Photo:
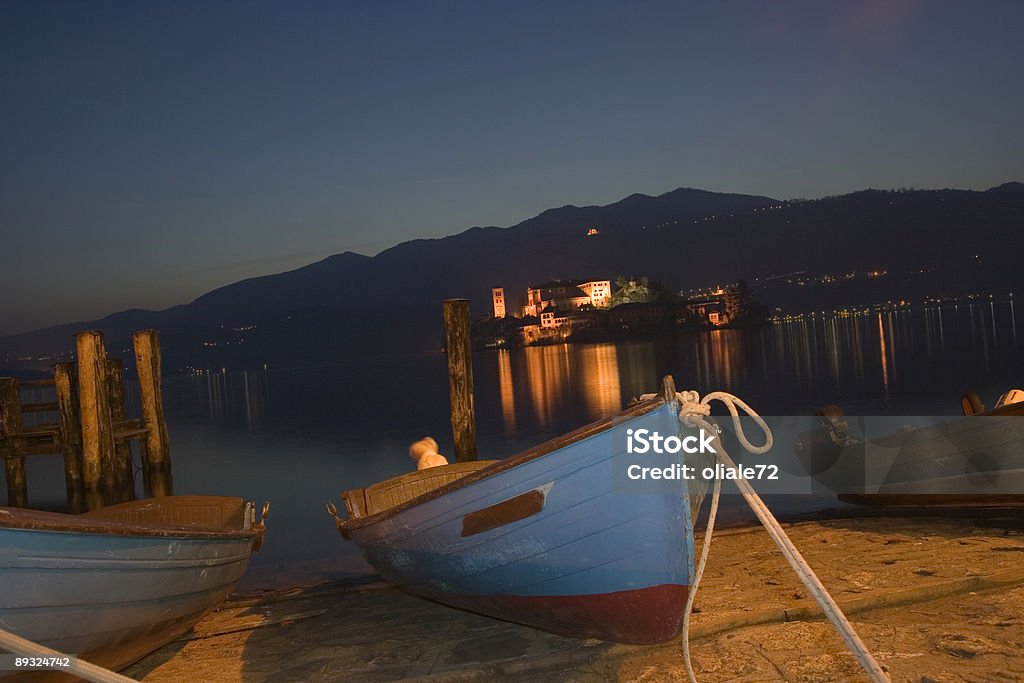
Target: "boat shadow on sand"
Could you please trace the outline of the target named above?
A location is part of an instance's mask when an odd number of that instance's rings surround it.
[[[124,672],[137,679],[230,681],[239,680],[310,681],[353,679],[388,681],[442,674],[492,671],[498,676],[514,675],[520,666],[531,670],[549,663],[557,665],[576,656],[593,657],[617,647],[612,643],[566,637],[464,611],[410,595],[380,581],[361,584],[327,584],[316,588],[261,597],[246,606],[229,603],[224,609],[207,617],[192,633],[160,650]]]
[[[509,678],[524,680],[541,672],[601,673],[614,680],[634,680],[637,666],[681,667],[677,640],[661,646],[618,645],[599,640],[569,638],[459,610],[410,595],[380,581],[360,584],[330,583],[304,590],[291,590],[230,603],[198,625],[191,640],[174,642],[126,673],[141,678],[151,675],[152,681],[193,680],[320,681],[350,679],[384,681],[426,677],[478,680]],[[861,599],[872,594],[959,579],[971,566],[987,572],[1016,561],[1008,550],[1020,548],[1024,522],[994,510],[969,515],[961,509],[940,517],[933,511],[900,511],[890,515],[863,508],[854,516],[787,523],[800,546],[842,599]],[[726,531],[713,543],[708,585],[697,601],[701,611],[695,615],[697,654],[710,667],[721,654],[718,644],[705,640],[720,621],[755,616],[772,608],[804,603],[792,594],[798,585],[764,533],[756,529]],[[881,625],[866,632],[883,639],[890,637],[890,624]],[[769,626],[771,637],[784,638],[789,626]],[[805,627],[825,632],[826,624]]]

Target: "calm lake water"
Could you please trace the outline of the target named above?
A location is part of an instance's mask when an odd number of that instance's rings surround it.
[[[800,321],[747,330],[720,330],[643,343],[564,345],[475,354],[474,366],[480,458],[502,458],[618,410],[633,397],[656,390],[661,375],[672,374],[679,388],[732,391],[764,415],[808,414],[826,403],[840,403],[849,414],[957,415],[961,391],[971,387],[990,405],[1006,389],[1024,384],[1024,367],[1012,304],[980,304]],[[266,542],[243,586],[278,585],[370,572],[354,547],[339,536],[323,505],[331,499],[342,509],[339,492],[412,470],[407,445],[427,434],[436,437],[443,453],[451,456],[446,357],[435,354],[366,360],[315,368],[213,374],[165,379],[165,398],[177,493],[235,495],[272,503]],[[30,494],[33,506],[59,507],[64,494],[60,457],[30,458]],[[780,502],[791,509],[836,506],[831,499]]]

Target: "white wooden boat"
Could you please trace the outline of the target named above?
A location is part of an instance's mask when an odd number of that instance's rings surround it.
[[[224,600],[244,574],[252,552],[260,547],[264,530],[262,523],[257,524],[252,503],[233,497],[169,496],[116,505],[80,515],[0,507],[0,626],[14,634],[116,671],[123,668],[189,630],[201,617]]]

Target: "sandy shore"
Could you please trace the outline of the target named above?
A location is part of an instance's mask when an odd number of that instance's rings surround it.
[[[361,586],[325,586],[238,598],[202,621],[190,635],[159,650],[124,673],[145,681],[391,681],[403,679],[440,681],[513,680],[580,681],[686,681],[679,641],[649,648],[569,639],[459,611],[412,597],[381,583]],[[871,517],[786,524],[790,536],[851,619],[858,632],[895,681],[1024,681],[1024,520],[1019,512],[1006,515],[952,519],[932,517]],[[867,680],[828,622],[822,621],[806,591],[762,529],[725,530],[715,538],[691,627],[691,652],[699,681],[810,681]]]

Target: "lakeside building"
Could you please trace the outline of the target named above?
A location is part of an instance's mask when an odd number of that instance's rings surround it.
[[[673,329],[717,328],[737,324],[751,324],[751,311],[758,312],[759,306],[744,281],[728,286],[692,290],[674,295],[657,282],[649,283],[647,278],[631,279],[620,278],[613,298],[611,280],[555,280],[527,288],[525,304],[509,309],[504,287],[492,287],[492,314],[478,321],[474,331],[475,339],[485,348],[499,348],[506,345],[527,345],[627,338],[661,333]]]
[[[541,312],[540,319],[540,328],[551,328],[560,327],[569,323],[569,316],[565,313],[550,307]]]
[[[527,346],[537,344],[565,342],[583,331],[596,326],[603,326],[603,317],[608,311],[601,309],[583,309],[570,312],[560,311],[553,308],[549,308],[542,312],[537,323],[522,325],[517,331],[519,343]]]
[[[609,308],[611,303],[611,280],[579,280],[575,281],[553,281],[534,287],[527,288],[527,300],[521,315],[539,317],[546,309],[551,308],[566,312],[573,311],[588,305],[597,308]]]
[[[690,318],[695,320],[704,321],[711,325],[716,326],[724,325],[727,321],[727,317],[725,313],[726,306],[723,298],[702,298],[695,300],[687,301],[686,306]]]
[[[676,325],[676,305],[669,302],[646,302],[644,303],[631,303],[621,304],[612,308],[608,315],[608,324],[612,329],[632,331]]]
[[[606,308],[610,307],[611,299],[611,282],[607,280],[584,281],[577,285],[584,294],[590,298],[590,304],[596,308]]]
[[[687,297],[686,308],[691,318],[697,320],[705,322],[713,326],[723,326],[736,321],[743,317],[748,311],[752,298],[743,284],[739,283],[723,287],[716,287],[710,290],[692,290]]]

